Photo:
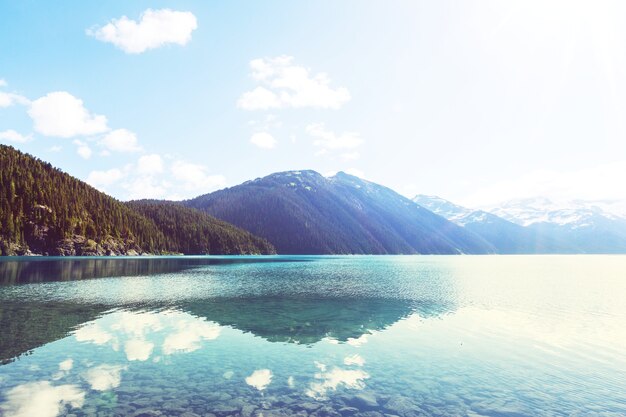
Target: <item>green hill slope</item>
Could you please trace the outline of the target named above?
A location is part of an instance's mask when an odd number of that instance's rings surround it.
[[[232,254],[271,254],[275,253],[273,246],[268,242],[242,229],[236,227],[228,223],[217,219],[201,211],[184,206],[176,202],[151,200],[139,200],[126,203],[130,208],[154,221],[168,238],[168,250],[189,254],[205,254],[209,253]]]
[[[103,193],[75,178],[30,155],[20,152],[9,146],[0,145],[0,255],[40,254],[49,255],[132,255],[146,253],[185,253],[190,250],[194,253],[228,254],[241,253],[271,253],[274,249],[265,242],[235,227],[208,217],[168,203],[161,209],[141,210],[155,215],[146,216],[135,209],[132,204],[125,204]],[[177,227],[172,227],[172,217]]]

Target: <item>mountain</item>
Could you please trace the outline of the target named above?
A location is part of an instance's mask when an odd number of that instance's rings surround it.
[[[565,240],[560,240],[539,231],[529,229],[482,210],[474,210],[460,206],[436,196],[418,195],[412,200],[417,204],[438,214],[481,237],[495,248],[496,252],[502,254],[562,253],[578,253],[578,249]]]
[[[107,255],[180,252],[184,249],[193,249],[193,253],[205,248],[223,250],[227,253],[272,253],[271,246],[248,233],[202,214],[193,212],[182,206],[166,206],[161,211],[174,219],[167,222],[154,207],[139,210],[139,204],[124,204],[42,161],[8,146],[0,145],[0,255],[30,254],[71,255]],[[198,220],[198,225],[181,227],[177,222],[188,218]],[[207,233],[207,244],[202,246],[200,242],[202,233]],[[192,235],[193,247],[187,244],[188,237]],[[141,212],[154,212],[154,216],[146,216]]]
[[[168,239],[168,250],[192,255],[205,254],[271,254],[275,253],[273,246],[267,241],[252,234],[200,211],[175,202],[151,200],[139,200],[126,203],[130,208],[155,222]]]
[[[578,200],[557,202],[541,197],[508,201],[496,206],[492,206],[486,209],[505,219],[534,231],[565,241],[578,248],[581,253],[626,253],[626,216],[619,212],[611,202]]]
[[[586,202],[581,200],[557,203],[545,198],[522,199],[509,201],[497,206],[493,206],[480,210],[469,209],[435,196],[418,195],[412,201],[438,214],[480,236],[495,247],[498,253],[626,253],[626,220],[615,213],[613,205],[603,202]]]
[[[526,227],[538,223],[548,223],[567,227],[573,229],[588,227],[599,221],[612,220],[621,221],[626,217],[625,213],[620,213],[610,201],[589,201],[581,200],[561,201],[557,202],[544,197],[509,200],[500,204],[487,207],[484,209],[512,222]]]
[[[417,205],[388,188],[341,172],[331,177],[327,178],[314,171],[306,170],[277,173],[186,201],[186,205],[202,210],[218,218],[234,224],[268,240],[283,254],[401,254],[424,253],[450,254],[463,253],[493,253],[492,246],[476,235]]]

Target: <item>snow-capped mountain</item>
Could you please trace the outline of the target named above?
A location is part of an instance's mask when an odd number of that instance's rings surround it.
[[[494,206],[484,207],[485,210],[514,223],[524,226],[528,226],[542,223],[561,226],[571,229],[588,228],[611,221],[622,222],[626,217],[621,212],[621,208],[616,202],[606,201],[586,201],[582,200],[562,201],[555,201],[542,197],[512,200]]]
[[[470,223],[481,223],[497,221],[496,217],[487,211],[470,209],[453,203],[437,196],[420,195],[416,195],[413,199],[417,204],[459,225],[464,226]]]
[[[486,207],[481,210],[474,210],[460,206],[438,197],[419,195],[413,199],[416,203],[438,214],[480,236],[494,246],[499,253],[626,253],[626,218],[620,215],[620,206],[612,201],[580,201],[555,202],[546,198],[535,198],[509,201],[496,206]]]
[[[460,206],[436,196],[418,195],[412,199],[417,204],[457,224],[478,235],[494,246],[497,252],[502,254],[527,253],[576,253],[581,251],[568,243],[543,233],[522,226],[483,210],[475,210]]]

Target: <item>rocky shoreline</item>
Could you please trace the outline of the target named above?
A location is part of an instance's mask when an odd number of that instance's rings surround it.
[[[0,254],[4,256],[128,256],[153,255],[153,253],[146,252],[133,241],[109,237],[100,242],[78,235],[71,236],[73,237],[56,241],[53,245],[48,245],[41,243],[30,246],[0,240]]]

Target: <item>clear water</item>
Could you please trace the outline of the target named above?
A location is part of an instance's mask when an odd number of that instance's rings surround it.
[[[626,256],[356,256],[352,257],[195,257],[191,258],[20,260],[0,262],[0,414],[7,417],[98,416],[203,416],[360,416],[626,416]]]

